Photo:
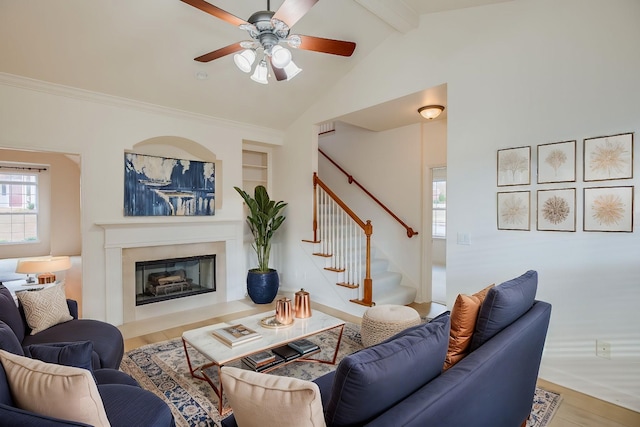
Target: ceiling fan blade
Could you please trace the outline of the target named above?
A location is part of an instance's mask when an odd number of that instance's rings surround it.
[[[246,24],[247,22],[203,0],[181,0],[181,1],[212,15],[229,23],[235,26],[238,26],[242,24]]]
[[[287,80],[287,75],[284,69],[278,68],[274,66],[271,60],[271,57],[269,57],[269,62],[272,69],[274,75],[277,81]]]
[[[319,52],[344,56],[351,56],[355,50],[356,44],[353,42],[329,39],[311,36],[299,35],[301,42],[299,49],[309,50]]]
[[[239,42],[238,42],[216,50],[195,58],[196,61],[201,62],[209,62],[211,61],[238,51],[243,50],[243,48]]]
[[[285,0],[278,10],[274,14],[273,18],[284,22],[291,28],[300,19],[316,4],[318,0]]]

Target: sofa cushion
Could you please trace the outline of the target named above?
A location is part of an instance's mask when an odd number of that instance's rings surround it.
[[[81,341],[79,342],[72,342],[36,344],[25,347],[25,352],[26,356],[48,363],[53,363],[61,365],[70,366],[86,369],[92,372],[92,363],[93,345],[91,341]]]
[[[5,371],[15,406],[25,410],[52,417],[80,422],[96,426],[110,426],[97,386],[90,373],[84,369],[47,363],[0,350],[0,360]]]
[[[16,295],[20,303],[24,309],[26,319],[28,324],[31,329],[31,335],[34,335],[56,324],[68,321],[73,319],[69,312],[64,289],[64,284],[60,283],[55,285],[38,290],[17,292]]]
[[[13,296],[9,290],[5,286],[0,284],[0,320],[8,325],[13,331],[20,343],[24,339],[25,333],[25,326]]]
[[[232,367],[222,367],[221,372],[221,379],[223,387],[234,413],[238,425],[245,427],[277,426],[288,427],[306,426],[311,427],[324,427],[325,423],[319,388],[315,383],[299,379],[259,373]]]
[[[482,345],[507,326],[512,323],[530,309],[534,302],[537,289],[537,271],[530,270],[518,277],[503,283],[490,289],[480,309],[474,334],[471,342],[470,351],[473,351]]]
[[[450,316],[441,316],[428,323],[419,325],[402,332],[391,339],[347,356],[341,361],[336,370],[330,398],[326,410],[327,424],[334,426],[343,426],[360,425],[377,416],[422,386],[441,373],[448,344],[450,321]]]
[[[20,355],[24,355],[23,349],[21,344],[18,340],[14,332],[7,324],[0,320],[0,349],[5,350],[14,354]]]
[[[481,306],[489,290],[494,284],[491,285],[472,295],[459,294],[451,311],[451,324],[449,342],[447,354],[445,359],[444,370],[448,369],[454,365],[468,354],[478,315]]]

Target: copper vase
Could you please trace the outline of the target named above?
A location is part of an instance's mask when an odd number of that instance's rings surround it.
[[[311,317],[312,313],[311,312],[310,300],[309,293],[302,289],[295,293],[295,318],[306,318]]]
[[[285,325],[290,324],[293,320],[291,300],[287,296],[276,301],[276,313],[275,318],[278,323]]]

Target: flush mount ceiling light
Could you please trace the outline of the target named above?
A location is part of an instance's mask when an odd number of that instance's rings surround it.
[[[441,114],[445,107],[440,105],[427,105],[429,106],[424,106],[418,109],[418,113],[423,117],[427,119],[435,119]]]
[[[305,15],[318,0],[285,0],[276,12],[270,11],[270,1],[267,0],[267,10],[255,12],[245,21],[203,0],[180,0],[211,15],[247,31],[251,39],[232,44],[195,58],[198,62],[208,62],[233,53],[234,62],[239,69],[246,73],[251,73],[253,66],[257,62],[250,79],[262,84],[268,84],[269,64],[277,81],[290,80],[302,71],[292,60],[292,53],[288,48],[299,49],[350,57],[355,50],[356,44],[352,42],[310,36],[290,34],[290,28],[301,18]],[[260,60],[256,61],[257,56]]]

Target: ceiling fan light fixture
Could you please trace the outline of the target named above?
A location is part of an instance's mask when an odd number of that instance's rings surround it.
[[[238,68],[242,71],[246,73],[250,72],[256,56],[255,51],[250,49],[247,49],[234,55],[234,62]]]
[[[283,69],[287,77],[287,81],[291,80],[292,79],[298,74],[302,71],[293,61],[290,61]]]
[[[275,45],[271,50],[271,59],[272,65],[278,68],[284,68],[291,63],[292,57],[291,52],[287,49],[279,45]]]
[[[431,120],[436,118],[441,114],[445,107],[440,105],[427,105],[429,106],[424,106],[418,109],[418,113],[423,117],[427,119]]]
[[[264,84],[268,84],[267,75],[268,77],[268,71],[266,61],[263,59],[258,65],[255,70],[252,76],[251,77],[252,80],[258,83]]]

